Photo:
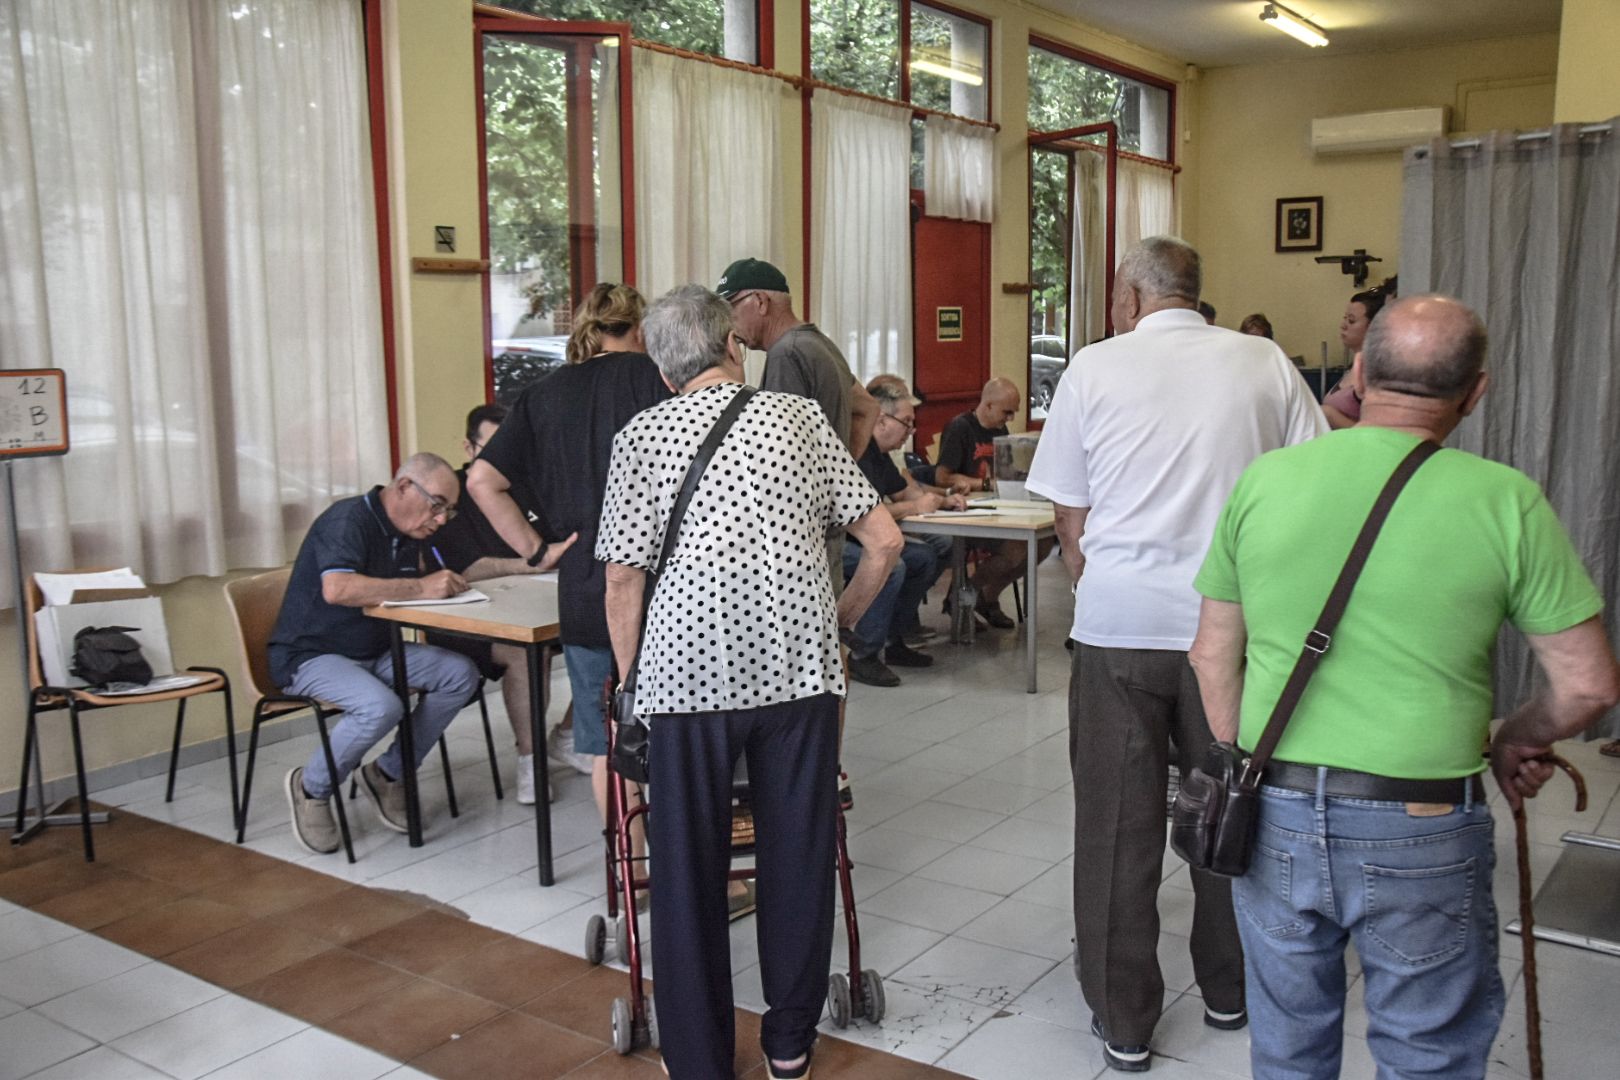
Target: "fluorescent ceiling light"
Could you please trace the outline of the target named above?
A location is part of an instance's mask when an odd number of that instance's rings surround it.
[[[963,69],[925,59],[911,61],[910,68],[914,71],[920,71],[960,82],[970,86],[978,87],[984,83],[982,75]]]
[[[1275,3],[1267,3],[1259,16],[1261,20],[1281,31],[1311,47],[1322,47],[1328,44],[1328,39],[1320,28]]]

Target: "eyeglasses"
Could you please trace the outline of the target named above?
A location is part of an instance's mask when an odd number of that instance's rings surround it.
[[[413,478],[407,477],[407,482],[429,501],[432,517],[442,517],[446,523],[455,518],[458,513],[456,506],[435,495]]]
[[[757,290],[745,290],[729,298],[728,303],[732,309],[735,309],[736,305],[744,299],[756,295]]]
[[[916,427],[916,422],[914,418],[910,420],[902,420],[896,415],[885,413],[880,413],[881,417],[902,425],[908,431],[915,431]]]

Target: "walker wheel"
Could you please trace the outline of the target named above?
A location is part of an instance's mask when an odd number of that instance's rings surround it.
[[[626,913],[615,919],[613,930],[615,946],[618,962],[628,965],[630,952],[629,939],[629,919],[636,917],[630,913]]]
[[[600,965],[604,958],[606,942],[606,921],[602,915],[594,914],[588,919],[585,934],[585,947],[584,956],[591,965]]]
[[[645,997],[645,1009],[649,1044],[651,1048],[656,1049],[660,1047],[659,1031],[654,999],[651,994]]]
[[[611,1009],[612,1031],[612,1044],[615,1051],[622,1056],[630,1053],[633,1047],[634,1039],[633,1014],[629,1000],[622,998],[614,998]]]
[[[886,1002],[881,976],[874,969],[866,969],[860,976],[865,1019],[875,1024],[880,1022],[885,1014]]]
[[[831,1020],[838,1029],[848,1028],[852,1013],[850,986],[847,976],[842,973],[835,973],[829,976],[828,994],[827,998]]]

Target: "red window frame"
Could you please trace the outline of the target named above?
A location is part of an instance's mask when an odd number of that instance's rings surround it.
[[[637,276],[635,253],[634,144],[631,45],[631,26],[627,23],[553,21],[519,14],[513,19],[479,15],[474,18],[474,65],[479,193],[480,257],[487,267],[482,273],[482,308],[486,401],[494,401],[493,354],[491,333],[492,303],[490,294],[487,151],[484,106],[483,44],[484,34],[597,37],[617,36],[621,42],[619,59],[621,240],[624,284],[635,285]],[[570,257],[572,304],[595,284],[594,256],[585,259]],[[591,185],[570,170],[571,206],[577,189],[582,191]],[[588,144],[570,155],[570,161],[590,158],[592,149]],[[589,135],[589,126],[570,122],[569,129],[582,138]],[[590,252],[592,246],[579,237],[581,249]],[[584,107],[589,109],[589,88],[583,94]],[[581,96],[571,92],[569,109]]]
[[[1139,156],[1176,166],[1176,150],[1177,84],[1162,77],[1071,45],[1032,33],[1029,37],[1029,48],[1038,48],[1124,78],[1167,91],[1168,95],[1166,141],[1168,156],[1162,159],[1144,155]],[[933,0],[919,0],[931,4]]]

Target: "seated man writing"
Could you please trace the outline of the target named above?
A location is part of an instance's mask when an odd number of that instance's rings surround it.
[[[848,671],[855,680],[874,686],[895,686],[901,681],[888,666],[931,667],[934,657],[910,647],[906,639],[920,640],[919,606],[940,575],[951,548],[951,538],[931,536],[926,538],[908,537],[900,556],[878,596],[854,629]],[[873,378],[866,388],[879,405],[879,413],[869,445],[856,464],[884,500],[883,505],[895,521],[947,507],[961,511],[967,504],[961,495],[939,493],[901,474],[890,456],[915,431],[915,401],[903,380],[890,374]],[[863,552],[858,541],[848,540],[843,556],[846,577],[853,574]]]
[[[1008,423],[1018,411],[1021,394],[1015,384],[998,376],[984,385],[979,406],[952,419],[942,431],[935,483],[959,491],[962,478],[969,478],[979,490],[992,491],[995,437],[1008,435]],[[978,594],[976,611],[990,626],[1004,630],[1016,625],[1000,606],[998,597],[1005,588],[1024,573],[1027,559],[1026,544],[1018,539],[989,544],[990,557],[980,561],[971,579]],[[1037,561],[1044,560],[1056,542],[1050,539],[1041,541],[1037,549]]]
[[[393,688],[388,627],[363,615],[361,608],[391,600],[444,599],[467,590],[466,580],[440,564],[427,541],[453,515],[460,488],[455,472],[437,455],[422,453],[409,457],[389,484],[334,503],[315,520],[299,550],[268,648],[272,680],[288,693],[320,699],[343,709],[331,732],[335,776],[318,748],[305,766],[289,771],[285,783],[295,838],[306,849],[319,855],[339,850],[339,834],[329,800],[371,747],[400,725],[405,711]],[[477,688],[479,677],[475,662],[464,656],[428,645],[405,645],[408,684],[425,696],[411,719],[418,766]],[[407,831],[401,750],[397,739],[378,759],[360,769],[361,786],[385,827],[401,832]],[[548,561],[554,563],[568,543],[551,546]]]

